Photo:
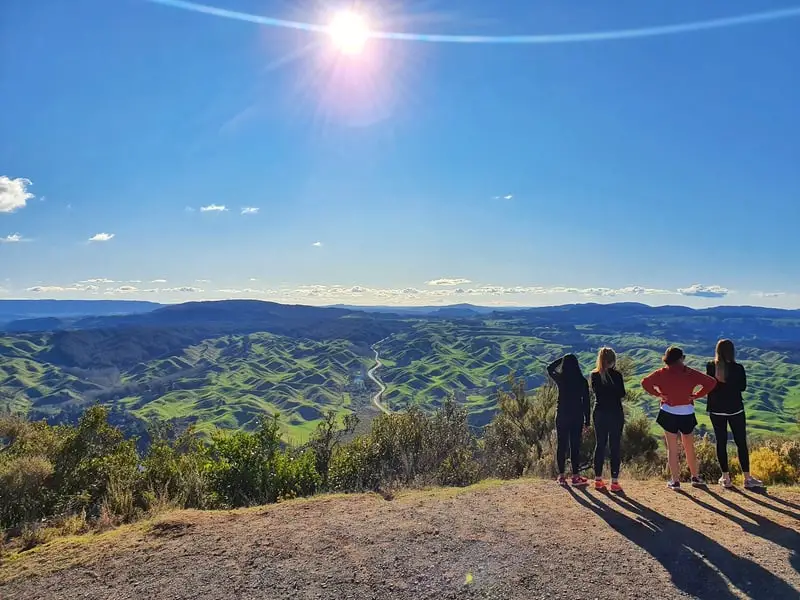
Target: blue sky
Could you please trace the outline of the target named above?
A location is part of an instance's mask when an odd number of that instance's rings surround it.
[[[800,308],[800,246],[795,242],[800,215],[800,94],[800,17],[674,35],[565,44],[456,44],[370,39],[359,55],[343,55],[324,34],[255,25],[137,0],[6,0],[0,9],[0,261],[0,297],[133,298],[173,301],[207,298],[250,297],[306,303],[397,304],[473,303],[535,305],[582,301],[636,300],[656,304],[755,304]],[[795,7],[790,1],[539,1],[418,0],[370,3],[367,19],[375,30],[490,35],[575,33],[619,30],[697,21]],[[209,4],[243,12],[325,25],[351,2],[208,0]]]

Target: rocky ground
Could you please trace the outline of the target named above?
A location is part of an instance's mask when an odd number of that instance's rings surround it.
[[[547,481],[523,480],[505,483],[492,482],[461,490],[449,489],[403,493],[391,500],[375,495],[329,496],[240,511],[218,512],[181,511],[101,535],[59,540],[0,565],[0,599],[17,599],[271,599],[520,599],[749,598],[766,600],[800,597],[800,494],[787,491],[758,494],[738,490],[692,489],[672,493],[660,482],[630,482],[623,497],[588,490],[562,489]]]

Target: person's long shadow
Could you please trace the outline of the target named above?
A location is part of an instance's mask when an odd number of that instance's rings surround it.
[[[685,497],[703,508],[730,520],[740,526],[745,532],[762,538],[787,549],[791,552],[790,562],[795,570],[800,573],[800,533],[793,529],[784,526],[762,515],[752,512],[709,489],[703,490],[721,504],[747,518],[747,519],[709,504],[685,492],[681,492]]]
[[[763,507],[785,515],[796,520],[800,520],[800,512],[795,512],[800,510],[800,506],[791,502],[766,493],[767,491],[746,493],[735,487],[730,490]],[[761,497],[768,498],[772,501],[782,505],[787,508],[782,508],[771,503],[761,499]]]
[[[799,591],[758,564],[748,559],[737,555],[710,538],[699,532],[627,497],[608,495],[609,499],[636,515],[636,519],[597,499],[584,489],[581,496],[570,488],[566,489],[579,504],[593,512],[614,529],[650,554],[669,572],[673,582],[683,592],[702,600],[718,600],[738,598],[729,587],[728,582],[755,600],[768,600],[797,597]]]

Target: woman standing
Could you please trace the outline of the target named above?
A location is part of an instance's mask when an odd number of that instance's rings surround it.
[[[693,431],[697,423],[693,401],[706,395],[717,385],[715,379],[688,367],[684,364],[685,356],[679,347],[670,347],[662,359],[666,366],[656,371],[643,379],[642,386],[648,393],[659,398],[661,402],[657,423],[664,429],[668,455],[668,461],[671,478],[667,486],[672,489],[680,489],[680,478],[678,436],[680,434],[691,475],[692,486],[704,486],[705,482],[699,473],[694,446]]]
[[[709,395],[707,408],[713,427],[716,439],[717,456],[722,472],[719,484],[725,488],[732,487],[729,469],[727,452],[728,430],[729,425],[737,447],[740,464],[743,472],[745,489],[761,488],[764,484],[749,473],[749,455],[746,434],[746,420],[742,394],[746,389],[746,373],[744,367],[735,361],[735,348],[732,340],[722,339],[716,344],[715,359],[707,363],[707,374],[717,380],[716,386]]]
[[[583,429],[589,426],[590,410],[588,383],[581,371],[577,357],[573,354],[568,354],[550,364],[547,368],[548,373],[558,386],[558,399],[556,419],[557,443],[557,451],[556,456],[559,475],[558,484],[566,485],[565,469],[567,448],[570,452],[572,472],[571,485],[583,486],[588,484],[588,480],[580,475],[580,449]]]
[[[595,489],[605,490],[606,486],[602,476],[606,445],[610,448],[611,477],[612,479],[610,488],[612,492],[623,492],[618,480],[621,461],[621,441],[624,424],[624,415],[622,401],[626,393],[622,374],[616,370],[616,355],[613,349],[604,346],[598,353],[595,370],[591,373],[591,387],[595,394],[594,425],[596,440],[596,446],[594,455]]]

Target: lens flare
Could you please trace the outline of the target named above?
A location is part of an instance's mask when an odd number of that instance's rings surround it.
[[[328,29],[328,33],[334,46],[342,53],[350,55],[355,55],[360,54],[370,36],[370,32],[365,18],[357,13],[347,11],[339,13],[335,16]]]

